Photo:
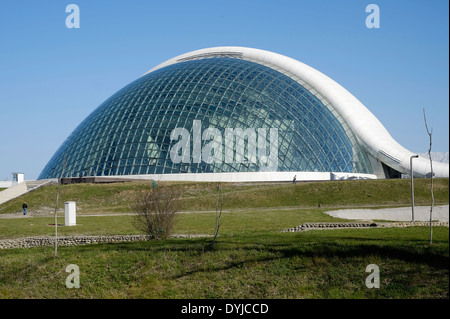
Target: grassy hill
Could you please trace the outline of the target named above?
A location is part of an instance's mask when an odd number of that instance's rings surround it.
[[[320,202],[323,208],[346,207],[401,206],[410,205],[411,201],[410,181],[406,179],[393,179],[389,180],[365,180],[322,182],[307,182],[294,184],[286,183],[223,183],[224,201],[224,209],[231,209],[279,207],[301,207],[308,208],[317,207]],[[141,189],[152,187],[150,182],[131,182],[129,183],[99,184],[78,184],[62,185],[60,189],[60,208],[65,201],[77,201],[77,214],[129,213],[134,193]],[[216,183],[161,183],[160,186],[175,187],[181,189],[183,194],[182,205],[182,210],[197,211],[214,210],[216,201]],[[56,201],[56,185],[41,188],[4,204],[0,206],[0,214],[20,212],[22,203],[27,202],[30,212],[53,212]],[[429,205],[431,201],[430,188],[430,181],[426,179],[415,179],[415,205]],[[436,204],[449,204],[449,179],[434,179],[434,196]]]
[[[212,299],[335,299],[346,298],[381,299],[449,299],[449,227],[433,227],[433,244],[429,245],[429,227],[315,230],[292,233],[280,231],[307,222],[336,221],[323,210],[344,207],[410,206],[410,185],[408,180],[364,180],[353,181],[301,183],[296,185],[279,183],[241,184],[224,184],[224,212],[218,240],[213,249],[207,248],[212,238],[172,238],[165,240],[100,244],[58,248],[58,258],[54,258],[54,247],[0,250],[0,299],[33,298],[52,298],[89,299],[93,298]],[[84,184],[65,185],[61,187],[60,207],[67,200],[77,201],[77,226],[57,228],[59,236],[84,235],[137,234],[131,222],[130,207],[135,191],[152,186],[148,183]],[[43,212],[30,218],[0,218],[0,239],[29,236],[53,236],[54,231],[52,215],[56,197],[56,186],[49,186],[29,193],[0,207],[1,214],[20,212],[21,203],[26,200],[32,215],[34,210]],[[177,214],[174,232],[178,234],[213,234],[215,221],[216,183],[159,183],[159,186],[176,187],[183,190],[182,207],[186,213]],[[415,183],[415,205],[430,205],[429,180],[419,178]],[[449,179],[436,179],[434,187],[435,204],[449,204]],[[79,265],[81,286],[77,289],[65,288],[66,268],[70,264]],[[379,289],[369,289],[365,284],[368,264],[378,264],[381,273]]]

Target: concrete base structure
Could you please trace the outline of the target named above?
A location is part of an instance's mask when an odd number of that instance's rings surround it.
[[[191,173],[167,174],[137,175],[115,176],[103,176],[98,178],[107,183],[108,180],[121,181],[122,178],[124,181],[137,180],[173,181],[213,182],[292,182],[295,175],[296,177],[296,181],[318,181],[364,179],[377,179],[377,175],[369,174],[346,173],[330,172],[238,172],[234,173],[203,173],[199,174]]]
[[[12,186],[17,184],[18,183],[14,183],[11,181],[0,181],[0,188],[8,188]]]
[[[2,204],[13,199],[18,197],[26,193],[36,189],[45,185],[49,185],[53,180],[51,179],[47,179],[49,180],[31,181],[24,181],[20,183],[16,183],[12,186],[0,192],[0,204]]]
[[[0,193],[0,204],[2,204],[8,201],[24,194],[27,192],[27,187],[26,182],[21,182],[23,183],[16,184],[13,186],[1,192]]]

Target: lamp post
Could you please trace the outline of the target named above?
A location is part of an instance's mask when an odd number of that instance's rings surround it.
[[[419,157],[418,155],[414,155],[410,157],[410,169],[411,185],[412,203],[412,222],[414,222],[414,194],[413,177],[413,173],[412,160],[413,158],[417,158]]]

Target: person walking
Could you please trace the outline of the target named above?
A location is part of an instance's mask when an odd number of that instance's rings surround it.
[[[23,209],[23,215],[26,215],[28,206],[26,203],[23,203],[22,207]]]
[[[293,184],[296,184],[296,174],[293,179]]]

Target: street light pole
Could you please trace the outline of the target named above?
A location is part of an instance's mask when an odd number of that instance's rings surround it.
[[[412,222],[414,222],[414,193],[413,178],[413,174],[412,159],[414,158],[418,158],[418,155],[414,155],[410,157],[410,169],[411,185],[412,203]]]

